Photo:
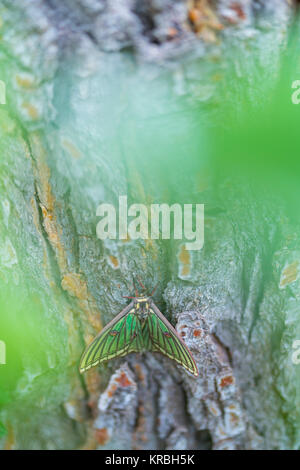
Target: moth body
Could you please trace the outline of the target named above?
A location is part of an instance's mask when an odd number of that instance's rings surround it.
[[[148,316],[150,312],[151,299],[148,297],[138,297],[134,299],[134,308],[135,312],[139,317],[141,321],[144,321]]]

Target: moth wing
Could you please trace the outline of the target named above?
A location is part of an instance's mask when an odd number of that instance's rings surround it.
[[[160,352],[181,365],[195,376],[198,376],[198,370],[194,359],[191,353],[172,325],[168,321],[154,304],[152,304],[147,320],[150,340],[148,343],[148,349],[154,352]]]
[[[138,352],[142,349],[141,340],[141,334],[140,321],[135,314],[134,305],[132,301],[128,306],[124,309],[110,322],[105,326],[86,349],[83,354],[80,361],[80,371],[81,373],[101,363],[113,358],[122,357],[132,352]]]

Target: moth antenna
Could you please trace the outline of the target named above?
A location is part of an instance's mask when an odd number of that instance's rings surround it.
[[[146,288],[145,287],[139,278],[137,278],[139,283],[143,290],[144,289],[145,291]]]
[[[157,283],[152,292],[150,295],[151,298],[154,294],[157,288],[159,283]]]
[[[130,299],[134,299],[136,297],[128,296],[121,296],[124,298]]]
[[[140,296],[139,295],[139,293],[134,282],[133,283],[133,284],[135,292],[136,297]]]

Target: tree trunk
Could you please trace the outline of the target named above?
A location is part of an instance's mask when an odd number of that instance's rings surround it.
[[[297,18],[293,2],[242,0],[237,1],[131,0],[57,0],[1,1],[0,78],[6,85],[6,104],[0,105],[1,159],[0,306],[0,338],[6,345],[6,365],[0,365],[0,419],[7,431],[0,440],[2,448],[27,449],[225,449],[300,448],[299,413],[300,381],[297,366],[291,359],[294,341],[299,339],[299,259],[298,218],[290,203],[291,193],[298,195],[298,169],[290,171],[289,162],[273,157],[287,135],[282,131],[283,115],[275,130],[265,126],[262,116],[277,88],[283,72],[291,73],[284,59],[291,41],[297,42]],[[150,291],[158,283],[154,302],[183,336],[199,367],[199,378],[195,378],[163,356],[147,353],[113,360],[80,376],[78,368],[81,353],[98,331],[123,309],[138,277]],[[188,251],[181,240],[97,239],[97,208],[102,202],[117,206],[121,195],[127,195],[129,204],[205,204],[205,240],[201,250]],[[295,28],[296,39],[289,34]]]

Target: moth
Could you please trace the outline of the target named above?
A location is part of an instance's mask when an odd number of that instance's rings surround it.
[[[95,366],[111,359],[125,356],[130,353],[140,353],[148,351],[160,353],[175,361],[195,376],[198,376],[198,370],[194,358],[189,350],[174,328],[163,315],[152,300],[152,296],[155,290],[147,296],[144,285],[139,281],[144,291],[140,295],[135,287],[135,297],[124,296],[132,300],[114,319],[105,326],[86,349],[83,354],[80,361],[80,372],[82,373]]]

